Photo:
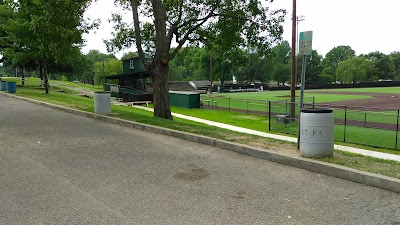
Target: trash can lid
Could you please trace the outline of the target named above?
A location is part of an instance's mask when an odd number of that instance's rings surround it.
[[[333,111],[333,109],[327,108],[317,108],[313,109],[302,109],[301,112],[304,113],[332,113]]]

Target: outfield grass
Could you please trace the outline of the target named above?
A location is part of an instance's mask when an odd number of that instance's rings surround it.
[[[321,91],[328,92],[355,92],[353,93],[361,92],[380,93],[387,93],[400,94],[400,87],[374,87],[370,88],[351,88],[333,89],[314,90],[307,91],[313,93]]]
[[[263,92],[247,92],[227,93],[223,93],[213,94],[213,96],[226,98],[237,99],[261,100],[264,101],[285,101],[290,99],[290,91],[265,91]],[[372,96],[358,95],[350,95],[328,94],[320,94],[316,92],[312,92],[306,89],[304,97],[306,102],[310,102],[311,101],[306,99],[310,99],[315,98],[316,103],[323,103],[339,101],[363,99],[372,98]],[[296,90],[296,96],[300,97],[300,92]],[[295,100],[298,101],[300,100]]]

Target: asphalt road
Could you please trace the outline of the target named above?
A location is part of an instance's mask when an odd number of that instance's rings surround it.
[[[395,193],[255,158],[216,148],[171,137],[140,131],[58,111],[0,95],[0,224],[191,224],[350,224],[354,225],[381,224],[400,225],[400,195]]]

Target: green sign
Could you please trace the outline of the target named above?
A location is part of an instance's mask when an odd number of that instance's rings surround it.
[[[308,31],[306,32],[302,32],[300,33],[299,44],[299,55],[311,55],[312,53],[312,37],[313,33],[312,31]]]

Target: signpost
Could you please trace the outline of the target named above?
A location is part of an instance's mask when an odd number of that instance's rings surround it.
[[[308,31],[306,32],[302,32],[300,33],[299,48],[299,55],[302,55],[302,63],[301,84],[300,105],[300,115],[303,108],[304,92],[305,87],[305,83],[306,63],[306,56],[311,55],[312,55],[312,37],[313,33],[312,31]],[[300,136],[300,121],[299,119],[298,139],[298,148],[299,150]]]
[[[305,82],[306,62],[306,56],[311,55],[312,53],[312,36],[313,32],[312,31],[308,31],[306,32],[301,32],[300,34],[299,47],[299,55],[302,55],[302,64],[301,83],[301,87],[300,106],[300,111],[303,107],[303,105]]]

